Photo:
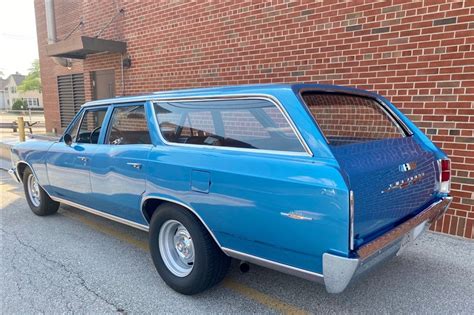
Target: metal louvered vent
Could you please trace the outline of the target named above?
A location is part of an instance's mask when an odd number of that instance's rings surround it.
[[[61,126],[63,128],[67,127],[76,114],[80,109],[82,104],[84,104],[85,100],[84,77],[85,76],[81,73],[77,74],[58,76],[57,79],[58,89],[59,103]]]

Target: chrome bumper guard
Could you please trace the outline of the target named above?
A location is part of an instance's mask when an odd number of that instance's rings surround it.
[[[8,170],[8,173],[12,178],[15,182],[20,183],[21,183],[21,180],[19,178],[15,168],[12,168]]]
[[[362,246],[355,251],[357,258],[351,258],[343,257],[327,253],[323,254],[323,274],[326,290],[330,293],[339,293],[343,291],[353,279],[383,261],[394,256],[402,250],[408,242],[411,242],[423,232],[425,228],[435,221],[447,211],[453,197],[447,196],[432,204],[413,218],[408,220],[385,234],[370,242]]]

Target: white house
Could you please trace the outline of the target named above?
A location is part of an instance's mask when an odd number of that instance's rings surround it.
[[[0,110],[5,110],[6,108],[6,100],[5,93],[6,93],[5,89],[7,80],[2,78],[0,78]]]
[[[22,92],[18,91],[18,87],[25,78],[25,76],[17,73],[11,75],[6,79],[1,79],[0,84],[1,91],[0,94],[0,109],[7,110],[11,110],[12,106],[16,100],[21,99],[25,100],[29,108],[43,108],[43,104],[42,93],[38,91],[32,91]]]

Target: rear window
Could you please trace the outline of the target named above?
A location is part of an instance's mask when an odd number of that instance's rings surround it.
[[[404,132],[388,113],[384,110],[378,102],[374,99],[360,96],[330,93],[307,92],[302,94],[303,99],[326,138],[331,145],[341,145],[379,140],[393,138],[399,138],[404,136]]]

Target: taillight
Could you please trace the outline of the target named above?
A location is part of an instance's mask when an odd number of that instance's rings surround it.
[[[444,160],[439,160],[439,170],[440,174],[439,183],[439,192],[444,193],[449,193],[450,191],[450,177],[451,173],[450,164],[450,160],[448,159],[442,159]]]

